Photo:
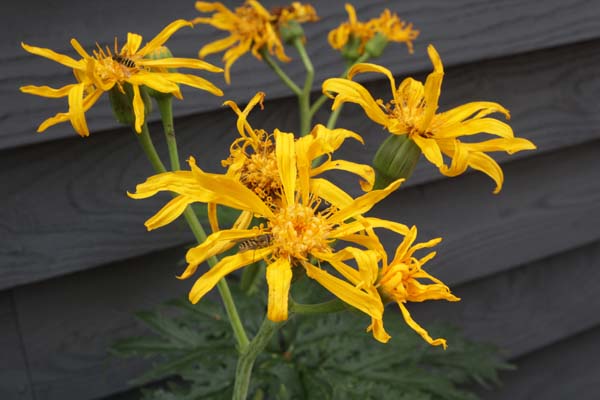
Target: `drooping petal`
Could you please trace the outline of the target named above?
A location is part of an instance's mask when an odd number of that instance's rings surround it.
[[[348,79],[353,79],[354,76],[360,73],[366,73],[370,72],[383,74],[387,77],[390,84],[391,92],[393,95],[396,102],[398,101],[396,93],[396,84],[395,79],[393,75],[390,70],[382,66],[376,64],[368,63],[360,63],[355,65],[349,70],[348,75]]]
[[[189,294],[189,300],[194,304],[196,303],[209,291],[225,276],[232,272],[268,255],[270,249],[259,249],[254,252],[244,252],[223,258],[220,262],[208,271],[197,280],[193,286]]]
[[[272,321],[277,322],[288,320],[288,302],[292,276],[292,269],[289,260],[285,258],[278,258],[276,261],[268,265],[266,269],[266,278],[268,286],[268,301],[267,318]]]
[[[369,118],[383,126],[388,126],[388,119],[387,115],[373,98],[367,89],[360,84],[346,79],[336,78],[330,78],[323,82],[322,88],[324,93],[333,98],[330,92],[338,94],[334,98],[332,109],[337,109],[342,103],[349,102],[355,103],[362,107]]]
[[[68,94],[69,110],[69,115],[71,123],[75,131],[81,136],[88,136],[89,132],[85,118],[83,98],[84,94],[85,84],[81,83],[73,86]]]
[[[432,339],[428,332],[413,320],[409,312],[404,305],[400,302],[398,302],[399,307],[407,324],[414,330],[426,341],[431,345],[436,346],[442,345],[445,350],[447,347],[446,340],[442,338]]]
[[[302,261],[302,264],[306,270],[308,276],[316,281],[341,300],[359,310],[376,319],[381,319],[383,314],[383,304],[379,298],[368,294],[345,281],[339,279],[320,268],[316,267],[309,263]]]
[[[444,164],[443,158],[438,144],[436,140],[434,139],[423,138],[418,135],[413,135],[412,139],[419,147],[424,156],[433,164],[439,168]]]
[[[134,96],[133,97],[133,109],[135,117],[135,121],[134,126],[135,130],[138,134],[141,133],[143,122],[144,124],[145,116],[144,103],[141,96],[139,86],[132,83],[133,92]]]
[[[472,135],[480,133],[486,133],[505,138],[514,138],[514,134],[512,129],[508,124],[493,118],[482,118],[478,119],[473,119],[447,127],[435,133],[438,138],[447,138]]]
[[[367,332],[372,331],[373,333],[373,337],[377,340],[382,343],[387,343],[391,337],[385,330],[383,324],[383,319],[372,319],[371,325],[367,328]]]
[[[496,184],[496,187],[493,192],[495,194],[499,193],[502,187],[503,181],[503,172],[499,165],[489,156],[484,153],[474,152],[469,155],[469,166],[484,173],[492,178]]]

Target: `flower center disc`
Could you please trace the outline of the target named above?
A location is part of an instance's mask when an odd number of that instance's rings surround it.
[[[279,210],[276,214],[274,219],[269,222],[273,239],[273,245],[277,250],[278,256],[299,259],[305,259],[308,254],[314,251],[321,252],[328,251],[329,245],[327,239],[327,235],[329,231],[329,226],[324,218],[319,215],[315,215],[314,210],[301,204],[292,204]]]

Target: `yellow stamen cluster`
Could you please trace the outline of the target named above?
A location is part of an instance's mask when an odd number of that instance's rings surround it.
[[[273,245],[277,250],[277,256],[290,259],[305,260],[307,255],[312,252],[329,252],[331,251],[327,237],[330,230],[330,225],[321,214],[315,214],[315,209],[306,206],[302,204],[295,203],[279,209],[269,224],[273,238]]]
[[[315,22],[319,20],[319,18],[313,6],[302,4],[299,2],[293,2],[290,6],[284,7],[276,7],[271,10],[271,14],[275,17],[276,25],[282,25],[292,21],[299,23],[311,22]]]
[[[267,140],[261,144],[255,153],[250,155],[244,154],[245,159],[240,172],[240,181],[247,187],[256,193],[261,199],[269,201],[276,196],[280,195],[281,191],[281,181],[274,151],[274,147],[271,141]]]

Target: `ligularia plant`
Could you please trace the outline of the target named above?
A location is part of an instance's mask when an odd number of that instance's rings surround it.
[[[162,331],[164,356],[187,358],[177,369],[163,369],[163,374],[181,374],[189,384],[176,390],[171,398],[260,398],[311,398],[316,392],[325,399],[352,389],[356,396],[368,389],[360,374],[368,370],[416,368],[420,343],[407,341],[411,333],[384,328],[402,320],[428,346],[438,349],[452,348],[452,341],[442,337],[435,338],[409,314],[410,303],[431,300],[459,301],[448,286],[424,269],[437,252],[417,255],[421,250],[434,248],[442,238],[417,241],[417,227],[377,217],[373,208],[390,196],[409,178],[421,154],[445,176],[456,176],[471,168],[491,176],[499,193],[504,179],[501,167],[486,153],[498,151],[513,152],[536,149],[529,140],[516,137],[507,123],[488,116],[495,113],[509,119],[509,110],[495,102],[471,102],[440,113],[438,105],[444,73],[440,53],[430,44],[427,51],[434,68],[424,83],[408,77],[398,85],[393,72],[384,66],[366,62],[383,54],[391,42],[404,43],[412,55],[419,31],[388,9],[378,17],[361,23],[352,4],[344,6],[349,19],[331,30],[327,38],[340,61],[340,76],[324,80],[321,97],[311,98],[316,69],[306,49],[307,40],[300,24],[321,22],[313,5],[296,2],[269,10],[255,0],[248,0],[233,10],[218,2],[195,2],[201,17],[173,22],[147,43],[136,33],[128,33],[124,44],[98,45],[88,50],[74,38],[70,41],[79,59],[22,43],[27,52],[53,60],[73,70],[74,82],[63,87],[23,86],[20,91],[44,97],[68,99],[68,110],[41,122],[38,132],[68,120],[80,136],[90,135],[85,114],[106,91],[118,121],[131,126],[156,173],[128,191],[129,198],[141,200],[166,191],[174,196],[144,224],[148,230],[160,229],[183,215],[198,243],[185,252],[186,267],[176,277],[191,280],[185,319]],[[248,93],[248,104],[242,107],[232,100],[225,101],[237,131],[227,157],[211,171],[202,170],[195,161],[207,155],[205,149],[184,149],[189,169],[181,170],[173,126],[172,97],[183,99],[180,83],[220,97],[224,92],[205,78],[176,71],[179,67],[223,74],[227,84],[236,73],[233,64],[247,52],[264,62],[298,99],[300,126],[265,130],[250,124],[250,115],[257,106],[264,110],[265,92]],[[194,24],[211,26],[230,35],[210,43],[200,43],[199,58],[224,51],[224,69],[199,59],[173,56],[165,44],[180,29]],[[359,350],[376,354],[398,350],[398,360],[410,353],[415,357],[410,366],[389,360],[376,367],[348,369],[345,374],[331,375],[332,368],[350,360],[356,364]],[[390,134],[335,128],[344,103],[353,103]],[[381,143],[371,166],[340,157],[335,154],[346,141]],[[155,149],[147,123],[154,97],[163,123],[170,161],[168,169]],[[391,95],[380,100],[353,78],[364,73],[380,74],[390,83]],[[474,369],[444,376],[425,366],[416,372],[432,380],[449,380],[447,398],[454,398],[454,382],[447,376],[469,376],[479,379],[494,379]],[[292,63],[285,46],[293,46],[307,74],[301,85],[285,73],[279,62]],[[428,392],[427,385],[405,388],[389,382],[382,386],[401,396]],[[217,286],[226,313],[205,312],[212,300],[206,297]],[[361,194],[354,196],[334,178],[341,172],[358,185]],[[307,344],[304,338],[322,330],[322,338],[341,338],[324,346]],[[332,98],[330,117],[323,123],[313,123],[317,111]],[[190,341],[178,344],[177,328],[199,333]],[[334,378],[302,380],[303,394],[294,378],[315,373]],[[496,137],[481,141],[459,139],[483,133]],[[310,360],[316,350],[324,362],[316,367]],[[212,390],[201,381],[214,373]],[[203,314],[202,325],[189,325]],[[296,371],[282,377],[282,367]],[[258,361],[257,375],[251,380],[252,369]],[[241,282],[230,287],[225,277]],[[400,220],[409,218],[399,210],[396,216]],[[223,321],[231,328],[223,331]],[[502,366],[493,363],[492,371]]]

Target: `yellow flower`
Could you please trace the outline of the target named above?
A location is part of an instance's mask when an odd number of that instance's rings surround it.
[[[38,129],[40,133],[49,127],[62,122],[70,121],[76,132],[83,137],[89,135],[85,114],[96,102],[102,94],[116,87],[124,93],[123,84],[131,84],[133,91],[133,108],[135,116],[135,129],[139,134],[145,118],[144,104],[140,92],[140,86],[144,85],[159,92],[172,94],[178,98],[182,98],[178,84],[185,84],[221,96],[223,92],[207,80],[193,75],[165,71],[165,68],[189,68],[205,70],[212,72],[222,72],[222,69],[200,60],[183,58],[146,59],[145,57],[161,47],[176,31],[192,24],[184,20],[177,20],[167,26],[154,38],[141,48],[142,36],[132,33],[128,33],[126,44],[119,51],[115,37],[114,52],[107,46],[105,50],[99,46],[91,55],[82,47],[76,39],[71,39],[71,45],[82,58],[77,60],[65,55],[59,54],[49,49],[34,47],[22,43],[22,47],[30,53],[51,59],[72,69],[78,83],[70,84],[58,89],[51,88],[47,86],[26,86],[19,88],[22,92],[50,98],[68,97],[69,109],[67,113],[59,113],[43,122]]]
[[[266,51],[275,56],[281,61],[289,63],[290,59],[285,53],[278,29],[280,24],[287,23],[292,20],[299,22],[312,21],[316,19],[316,13],[312,7],[295,2],[289,7],[276,9],[273,14],[267,10],[256,0],[247,0],[243,5],[232,11],[219,2],[210,3],[198,0],[195,5],[197,10],[202,13],[215,12],[210,18],[198,17],[190,22],[208,24],[218,29],[230,32],[229,36],[203,46],[198,53],[201,59],[208,55],[226,50],[223,59],[225,66],[225,81],[230,84],[230,68],[237,59],[249,51],[258,59],[262,59],[261,51]]]
[[[263,201],[274,201],[282,189],[275,152],[274,135],[269,133],[264,130],[252,128],[247,119],[250,112],[258,104],[262,110],[265,93],[259,91],[250,101],[242,112],[234,101],[224,102],[238,115],[237,126],[240,137],[234,141],[230,148],[230,155],[228,159],[223,161],[223,166],[228,167],[227,175],[235,178],[257,194]],[[345,139],[352,138],[363,143],[363,139],[357,134],[345,129],[335,129],[331,130],[321,125],[316,125],[310,134],[296,140],[296,145],[306,150],[310,178],[328,170],[343,170],[354,173],[365,180],[360,182],[363,190],[368,191],[372,189],[374,180],[374,170],[369,166],[344,160],[332,160],[331,153],[339,148]],[[327,154],[327,160],[312,168],[312,162]]]
[[[292,21],[299,23],[311,22],[315,22],[319,20],[315,9],[311,5],[303,4],[299,2],[292,2],[291,6],[283,7],[276,7],[271,10],[271,12],[274,16],[278,26],[284,25]]]
[[[358,55],[363,55],[366,44],[378,34],[384,36],[386,40],[401,43],[406,43],[410,53],[414,52],[412,42],[418,36],[419,31],[413,29],[413,25],[403,22],[396,13],[391,13],[389,9],[385,9],[382,13],[379,18],[372,19],[367,22],[361,22],[357,20],[355,8],[351,4],[347,3],[345,7],[349,17],[348,21],[343,23],[337,28],[329,32],[328,36],[328,40],[331,46],[337,50],[341,50],[349,43],[358,43]]]
[[[441,238],[434,239],[424,243],[420,243],[413,246],[418,230],[413,226],[405,237],[404,241],[398,246],[394,258],[388,265],[384,264],[380,272],[375,286],[385,303],[393,301],[397,303],[407,324],[421,336],[428,343],[435,346],[441,345],[446,349],[446,340],[441,338],[432,339],[424,328],[423,328],[413,320],[405,305],[406,302],[422,302],[428,300],[436,300],[459,301],[459,298],[451,294],[449,288],[439,280],[422,269],[423,265],[435,256],[436,252],[431,252],[422,258],[418,259],[413,256],[414,252],[423,248],[430,248],[441,242]],[[372,330],[375,338],[384,343],[391,338],[384,329],[382,319],[373,318],[368,330]],[[425,284],[424,279],[432,282]]]
[[[403,224],[361,216],[397,188],[402,180],[395,181],[385,189],[371,191],[355,199],[325,179],[316,178],[310,179],[311,172],[310,165],[314,155],[327,153],[328,142],[295,140],[293,135],[275,130],[274,135],[275,158],[281,186],[279,207],[274,208],[272,202],[263,199],[233,176],[206,173],[197,167],[193,158],[188,159],[192,171],[168,172],[151,177],[145,182],[137,186],[135,194],[129,194],[134,199],[148,198],[160,191],[171,191],[179,194],[145,223],[149,231],[169,223],[179,216],[190,203],[197,202],[215,203],[243,211],[232,229],[220,230],[211,234],[204,243],[188,251],[186,258],[189,265],[180,278],[184,279],[193,275],[200,264],[210,257],[232,248],[235,244],[249,240],[262,244],[256,248],[225,257],[196,281],[189,295],[190,301],[196,303],[226,275],[263,258],[267,263],[266,277],[268,285],[268,318],[273,321],[286,321],[288,314],[288,296],[294,268],[303,267],[308,275],[342,300],[376,319],[382,319],[383,305],[376,293],[369,293],[311,264],[308,260],[328,261],[340,258],[332,247],[332,242],[357,244],[366,248],[363,250],[350,246],[343,250],[347,259],[349,255],[362,265],[367,259],[371,268],[377,268],[377,260],[385,251],[372,229],[381,227],[404,235],[409,230]],[[257,227],[248,227],[253,216],[263,218],[266,222]],[[337,271],[343,275],[348,271]]]
[[[369,118],[383,126],[391,133],[397,135],[406,135],[418,145],[425,157],[439,169],[441,173],[447,176],[456,176],[462,174],[469,166],[490,176],[496,183],[495,193],[500,192],[503,181],[503,172],[497,163],[484,152],[503,151],[512,154],[518,151],[536,149],[535,145],[528,140],[514,137],[513,131],[509,125],[494,118],[486,118],[489,114],[497,112],[504,114],[507,120],[510,116],[508,110],[499,104],[492,102],[471,102],[441,113],[436,113],[444,72],[441,60],[435,48],[430,44],[427,51],[435,69],[427,78],[425,85],[411,78],[405,79],[397,88],[392,73],[384,67],[374,64],[357,64],[349,72],[348,79],[335,78],[326,80],[323,84],[323,93],[337,93],[332,108],[335,109],[345,102],[352,102],[361,106]],[[364,86],[351,80],[355,75],[367,72],[383,73],[390,81],[393,99],[387,105],[381,100],[375,100]],[[472,141],[464,143],[459,140],[459,136],[471,136],[480,133],[487,133],[499,137],[477,143]],[[451,159],[451,166],[446,166],[442,153]]]

